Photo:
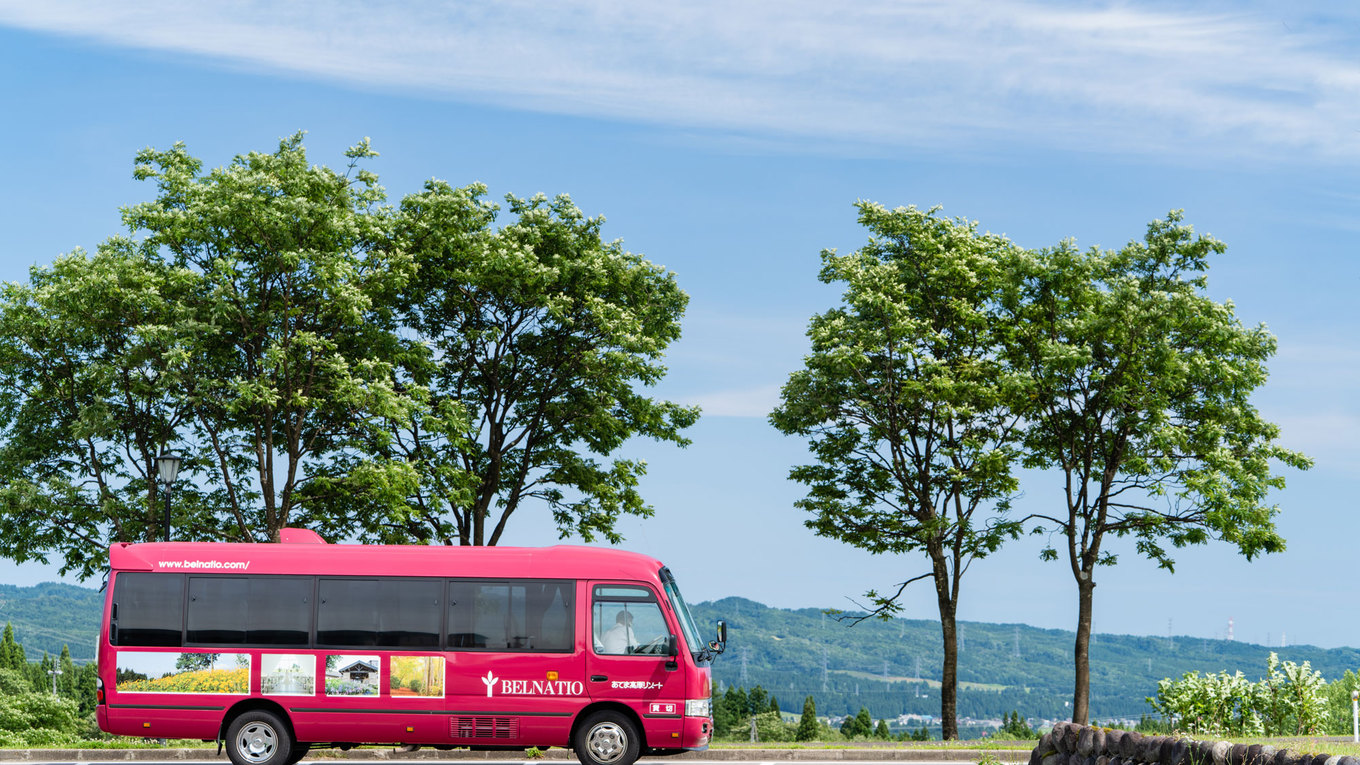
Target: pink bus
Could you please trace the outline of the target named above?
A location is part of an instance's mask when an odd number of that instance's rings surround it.
[[[280,544],[171,543],[117,544],[110,548],[110,573],[99,649],[98,724],[106,732],[147,737],[217,740],[235,765],[292,765],[314,747],[380,744],[487,749],[570,746],[584,765],[630,765],[639,757],[707,748],[712,732],[710,700],[711,662],[726,644],[726,625],[718,621],[716,641],[703,641],[670,572],[652,557],[622,551],[570,546],[539,548],[330,545],[306,529],[285,529]]]

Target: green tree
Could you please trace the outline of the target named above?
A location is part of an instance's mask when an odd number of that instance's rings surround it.
[[[444,544],[491,545],[501,542],[508,522],[526,503],[546,507],[560,535],[620,542],[614,526],[621,515],[652,515],[637,488],[646,463],[614,456],[627,440],[639,436],[686,446],[680,432],[697,421],[698,410],[643,396],[640,391],[663,377],[662,353],[680,334],[680,320],[688,300],[670,272],[601,238],[602,218],[586,218],[567,196],[506,199],[515,220],[496,229],[497,206],[485,201],[483,185],[456,188],[431,180],[423,192],[403,198],[393,250],[411,253],[419,270],[400,296],[400,320],[420,337],[405,360],[412,382],[431,391],[427,413],[412,420],[394,419],[382,452],[393,459],[419,465],[420,480],[406,500],[411,509],[368,531],[371,537],[427,540]]]
[[[856,716],[856,725],[857,735],[867,737],[872,736],[874,727],[873,721],[867,707],[861,707]]]
[[[77,690],[78,678],[77,668],[72,660],[68,645],[63,644],[61,652],[57,660],[57,668],[61,673],[57,680],[58,694],[64,698],[77,699]]]
[[[943,647],[941,710],[944,739],[957,739],[957,612],[962,578],[973,561],[985,557],[1018,533],[1021,525],[1007,519],[1008,500],[1018,486],[1011,473],[1019,432],[1016,399],[1024,393],[1024,379],[1003,363],[1001,350],[1008,329],[999,307],[1015,248],[1003,238],[978,232],[975,224],[908,207],[890,211],[874,203],[859,202],[859,221],[871,231],[869,243],[845,257],[830,250],[822,252],[821,282],[846,284],[842,305],[812,318],[808,332],[813,349],[782,389],[782,402],[769,419],[781,433],[806,437],[817,463],[793,468],[789,477],[808,486],[808,496],[795,504],[814,516],[805,523],[819,535],[839,539],[871,553],[923,554],[928,570],[900,583],[892,594],[867,593],[872,613],[887,619],[900,610],[898,602],[908,584],[924,579],[934,583]]]
[[[176,661],[175,668],[180,671],[194,671],[210,669],[216,661],[220,658],[221,654],[211,653],[180,653]]]
[[[748,692],[747,703],[747,714],[753,715],[763,712],[768,711],[769,701],[769,696],[767,691],[758,684]]]
[[[3,637],[0,637],[0,669],[5,669],[22,672],[26,669],[27,661],[23,647],[16,642],[13,628],[11,623],[7,621],[3,633]]]
[[[771,694],[769,701],[769,706],[768,711],[778,714],[782,713],[779,703],[776,697]]]
[[[1266,362],[1276,349],[1275,339],[1261,326],[1246,329],[1234,315],[1231,303],[1219,303],[1206,296],[1208,258],[1226,250],[1218,240],[1198,235],[1175,212],[1150,224],[1143,242],[1132,242],[1118,251],[1078,251],[1071,241],[1025,258],[1007,302],[1017,334],[1006,350],[1012,363],[1029,374],[1034,388],[1024,413],[1026,467],[1057,471],[1065,488],[1061,512],[1037,514],[1039,533],[1051,532],[1060,542],[1044,551],[1045,558],[1058,559],[1061,545],[1079,590],[1072,721],[1084,724],[1088,718],[1092,603],[1097,568],[1117,562],[1104,545],[1106,538],[1133,536],[1139,553],[1174,571],[1170,550],[1217,538],[1236,545],[1247,558],[1285,548],[1273,521],[1279,507],[1266,504],[1270,491],[1284,487],[1284,478],[1272,472],[1272,461],[1305,470],[1310,460],[1275,443],[1280,429],[1263,419],[1251,402],[1252,393],[1266,381]]]
[[[795,736],[796,741],[808,741],[817,740],[819,733],[819,727],[816,715],[816,710],[814,698],[810,695],[805,698],[802,712]]]
[[[162,537],[162,509],[153,458],[191,418],[187,405],[172,395],[169,367],[176,346],[177,303],[192,275],[172,272],[151,248],[117,237],[102,244],[93,256],[78,250],[44,267],[33,267],[28,284],[10,283],[0,286],[0,553],[17,561],[42,560],[55,551],[61,558],[63,571],[89,577],[103,566],[108,540],[143,541]],[[184,481],[179,507],[203,505],[195,488]]]
[[[107,541],[146,541],[164,535],[153,457],[167,446],[188,454],[176,492],[172,525],[178,539],[271,540],[286,525],[312,524],[338,534],[323,488],[343,482],[349,494],[380,495],[395,507],[416,479],[406,462],[373,460],[365,449],[395,421],[409,420],[418,404],[417,391],[397,388],[392,360],[402,349],[390,303],[414,270],[412,259],[391,247],[392,214],[374,175],[357,164],[373,154],[366,141],[347,152],[351,165],[344,174],[308,162],[300,133],[282,141],[273,154],[250,153],[207,173],[183,146],[139,152],[134,176],[155,183],[156,198],[122,210],[131,237],[110,238],[92,258],[79,251],[30,274],[30,284],[0,288],[0,552],[20,561],[58,552],[66,569],[88,576],[103,567]]]
[[[891,740],[891,733],[886,719],[880,719],[877,724],[874,730],[874,737],[883,740]]]

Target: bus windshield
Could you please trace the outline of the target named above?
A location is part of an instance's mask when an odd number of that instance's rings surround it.
[[[660,575],[665,591],[683,631],[686,643],[696,656],[704,649],[705,645],[700,639],[697,627],[688,607],[681,594],[673,576],[667,568],[661,568]]]

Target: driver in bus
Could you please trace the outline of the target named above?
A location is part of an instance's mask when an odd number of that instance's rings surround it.
[[[605,632],[602,639],[604,653],[613,654],[624,654],[629,653],[632,647],[636,645],[636,640],[632,628],[632,614],[622,610],[617,613],[616,624]]]

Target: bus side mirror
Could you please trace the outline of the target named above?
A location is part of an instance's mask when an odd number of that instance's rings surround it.
[[[665,646],[667,656],[674,657],[678,655],[678,640],[676,634],[670,634],[667,639]]]
[[[724,620],[717,620],[717,642],[724,645],[727,641],[727,626]]]

